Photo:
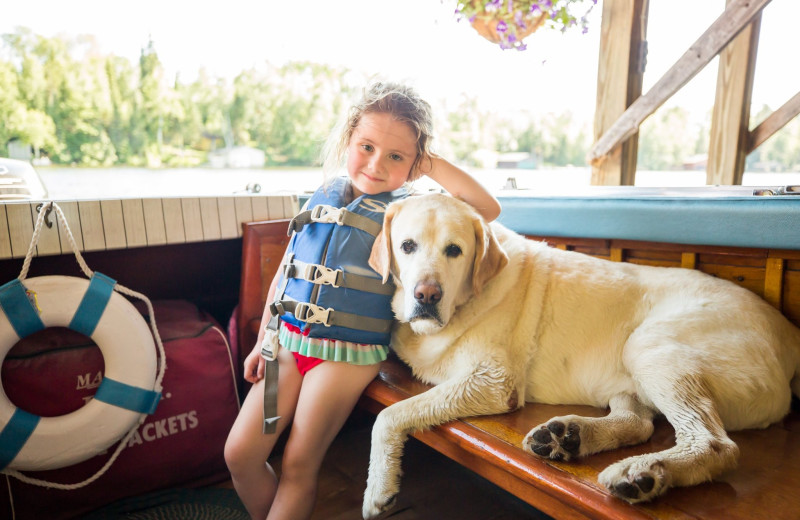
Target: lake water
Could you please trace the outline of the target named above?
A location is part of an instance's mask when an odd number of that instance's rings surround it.
[[[259,185],[261,193],[294,193],[313,192],[322,182],[322,170],[317,168],[277,169],[231,169],[189,168],[169,169],[38,167],[38,171],[48,190],[48,197],[55,199],[84,199],[195,196],[220,196],[246,192],[248,186]],[[510,177],[514,178],[519,189],[532,190],[548,193],[590,186],[590,168],[560,168],[556,169],[526,170],[518,169],[470,170],[473,175],[491,191],[503,189]],[[636,186],[659,187],[692,187],[705,185],[705,171],[672,171],[664,172],[638,171],[636,178]],[[745,172],[743,184],[749,186],[780,186],[790,184],[800,184],[800,172],[788,173],[767,173]],[[424,177],[415,184],[422,190],[436,187],[435,183]]]

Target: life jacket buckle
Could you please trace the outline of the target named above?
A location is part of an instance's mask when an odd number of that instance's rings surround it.
[[[341,272],[340,270],[335,270],[319,264],[308,264],[305,269],[304,275],[304,279],[314,284],[329,285],[339,289],[338,276]]]
[[[343,225],[344,221],[344,216],[346,212],[346,208],[338,208],[328,205],[320,204],[312,208],[310,217],[313,222],[322,223],[329,223]]]
[[[325,308],[309,303],[302,302],[297,304],[294,314],[297,319],[305,322],[308,324],[321,324],[327,327],[331,327],[331,314],[334,308]]]
[[[277,358],[278,350],[277,345],[277,341],[272,339],[268,335],[275,334],[275,332],[265,328],[265,336],[261,346],[261,354],[262,358],[269,362],[275,361]]]

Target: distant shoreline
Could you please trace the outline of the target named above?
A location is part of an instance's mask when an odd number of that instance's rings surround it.
[[[61,199],[86,199],[187,196],[224,196],[247,192],[248,185],[259,184],[261,193],[301,193],[314,191],[323,181],[321,168],[240,169],[185,168],[153,169],[123,167],[107,168],[40,167],[36,168],[48,191],[48,198]],[[514,177],[518,189],[549,191],[559,191],[589,186],[591,174],[587,166],[535,170],[519,169],[469,169],[471,173],[490,190],[499,192],[506,185],[508,178]],[[696,187],[705,185],[705,171],[637,171],[637,186],[650,187]],[[778,173],[745,172],[743,186],[769,186],[800,185],[800,172]],[[414,185],[421,190],[436,189],[435,183],[424,178]]]

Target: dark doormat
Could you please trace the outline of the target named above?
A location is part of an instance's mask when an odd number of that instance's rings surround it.
[[[249,520],[250,517],[233,489],[219,488],[181,489],[165,490],[117,501],[101,509],[84,516],[83,520],[125,519],[130,520]]]

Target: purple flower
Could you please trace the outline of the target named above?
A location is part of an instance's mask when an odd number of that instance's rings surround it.
[[[508,29],[508,27],[505,21],[501,20],[499,20],[496,27],[497,32],[505,33]]]

